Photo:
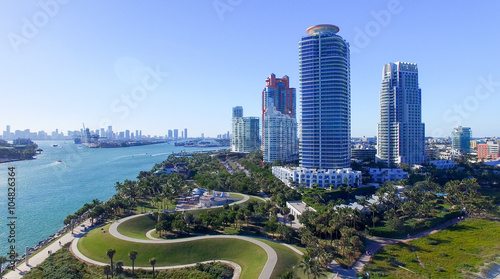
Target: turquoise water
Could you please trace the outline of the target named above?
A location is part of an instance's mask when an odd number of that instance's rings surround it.
[[[101,149],[89,148],[66,141],[38,141],[39,148],[45,150],[34,160],[0,164],[0,240],[0,255],[6,255],[8,246],[7,215],[7,179],[8,167],[15,167],[16,175],[16,252],[22,255],[26,246],[32,247],[51,235],[64,226],[63,221],[67,215],[72,214],[86,203],[96,198],[102,201],[106,200],[116,193],[114,186],[117,181],[122,182],[126,179],[135,179],[141,170],[149,171],[154,165],[163,161],[173,152],[185,151],[213,150],[218,148],[186,148],[181,146],[177,147],[168,143],[134,147]],[[52,147],[56,143],[59,147]]]

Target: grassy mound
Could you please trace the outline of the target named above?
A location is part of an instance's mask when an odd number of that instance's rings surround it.
[[[149,259],[155,257],[157,260],[156,266],[167,266],[187,264],[218,259],[232,261],[238,263],[242,268],[241,278],[258,278],[259,275],[267,260],[267,255],[265,251],[257,245],[243,240],[233,239],[212,239],[170,244],[147,244],[124,241],[111,236],[108,232],[103,233],[99,228],[90,232],[79,241],[78,248],[84,255],[92,259],[103,262],[109,262],[106,252],[110,249],[115,249],[114,261],[122,260],[126,266],[131,266],[132,263],[127,254],[133,250],[138,252],[137,258],[135,262],[135,266],[140,267],[149,267]],[[109,225],[102,228],[108,231]]]

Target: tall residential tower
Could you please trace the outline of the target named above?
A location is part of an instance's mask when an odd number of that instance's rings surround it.
[[[382,84],[380,92],[380,122],[378,126],[377,151],[377,160],[382,162],[389,166],[397,165],[402,163],[410,165],[415,164],[422,164],[426,162],[426,158],[424,154],[425,146],[425,127],[421,120],[421,90],[418,84],[418,68],[416,63],[397,62],[386,64],[383,69],[383,75]]]
[[[289,186],[292,180],[296,185],[310,187],[314,185],[323,188],[331,187],[336,188],[342,184],[356,186],[361,183],[361,172],[350,170],[351,149],[350,94],[350,53],[349,44],[337,34],[339,27],[332,25],[316,25],[307,29],[308,36],[303,37],[299,42],[299,63],[301,122],[299,152],[300,168],[287,168],[274,166],[272,170],[273,174]]]
[[[259,150],[260,146],[259,133],[259,117],[243,117],[243,109],[240,105],[236,107],[233,107],[232,114],[232,127],[231,150],[233,152],[250,152],[254,151]]]
[[[452,150],[458,155],[463,155],[469,153],[471,148],[470,147],[470,143],[472,134],[471,129],[470,127],[466,127],[459,126],[455,128],[454,128],[452,132]]]
[[[277,160],[285,161],[296,160],[298,152],[297,124],[295,116],[296,104],[296,92],[295,88],[290,88],[288,75],[278,79],[273,73],[266,79],[266,86],[262,93],[262,144],[263,158],[264,162],[273,162]]]
[[[303,37],[299,43],[299,71],[301,95],[300,101],[301,107],[301,114],[300,163],[301,167],[312,169],[337,169],[350,167],[350,140],[351,136],[350,105],[350,54],[349,45],[343,38],[336,34],[340,29],[335,25],[317,25],[307,29],[308,36]]]

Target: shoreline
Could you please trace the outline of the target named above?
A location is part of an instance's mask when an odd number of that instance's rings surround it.
[[[62,236],[67,233],[70,228],[70,225],[66,225],[56,230],[56,232],[44,238],[35,245],[33,247],[29,247],[30,257],[35,253],[42,250],[53,243],[56,240]],[[75,228],[82,222],[88,218],[88,211],[82,215],[78,217],[75,224]],[[23,263],[25,260],[26,255],[19,253],[19,257],[16,260],[16,266]],[[191,155],[197,153],[203,153],[218,152],[222,149],[218,149],[214,150],[203,150],[190,152]],[[15,159],[11,161],[19,161],[32,160],[36,159],[35,157],[31,159]],[[113,198],[113,195],[103,202],[101,203],[105,203]],[[175,156],[176,152],[171,152],[169,156]],[[4,163],[10,162],[9,160]],[[154,144],[159,144],[159,142]],[[146,145],[151,145],[150,143]]]
[[[34,160],[37,158],[33,157],[32,158],[24,159],[16,159],[4,158],[0,158],[0,164],[5,163],[16,162],[21,161],[25,161]]]

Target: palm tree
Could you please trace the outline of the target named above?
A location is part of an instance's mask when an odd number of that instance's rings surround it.
[[[116,252],[114,249],[109,249],[107,252],[107,256],[109,257],[111,262],[110,267],[111,273],[112,279],[114,275],[113,270],[113,257]]]
[[[313,259],[307,255],[304,255],[302,259],[299,264],[299,267],[303,269],[303,271],[307,276],[308,279],[311,273],[314,263],[313,264],[314,259]]]
[[[377,204],[373,203],[369,205],[369,210],[371,211],[372,215],[372,224],[373,222],[372,226],[374,229],[375,221],[375,214],[378,213],[378,208]]]
[[[156,258],[152,257],[154,258],[149,259],[149,263],[152,265],[153,271],[153,279],[155,278],[155,274],[154,267],[156,263]]]
[[[289,269],[290,270],[288,270],[282,274],[277,277],[277,279],[293,279],[295,278],[294,275],[293,271]]]
[[[134,250],[128,253],[129,257],[132,262],[132,276],[134,276],[134,266],[135,260],[137,256],[138,252]]]
[[[320,266],[317,260],[306,255],[304,255],[300,263],[299,262],[299,267],[303,268],[303,272],[307,275],[307,278],[310,278],[311,275],[313,279],[316,279],[320,277],[325,275],[324,269]]]
[[[0,256],[0,275],[2,272],[2,265],[7,262],[7,258],[3,256]]]

